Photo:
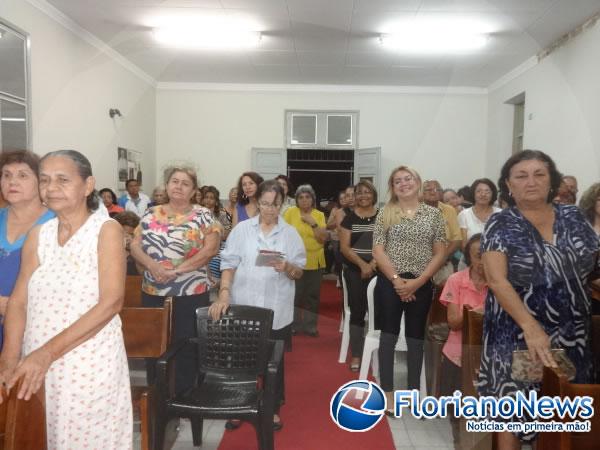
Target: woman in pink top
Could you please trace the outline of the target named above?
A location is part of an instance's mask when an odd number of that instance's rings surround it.
[[[446,343],[443,348],[442,367],[441,371],[444,375],[441,381],[441,395],[452,395],[455,390],[461,390],[462,327],[463,323],[463,307],[483,311],[484,304],[487,293],[487,287],[480,252],[480,245],[481,233],[474,235],[467,241],[464,252],[465,258],[468,268],[451,275],[446,282],[439,301],[447,307],[447,316],[450,332]],[[459,437],[459,421],[451,412],[450,417],[455,448],[460,448]]]

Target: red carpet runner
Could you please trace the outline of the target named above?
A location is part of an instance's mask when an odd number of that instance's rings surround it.
[[[330,418],[329,411],[331,397],[341,385],[356,378],[356,374],[349,371],[347,364],[337,363],[341,338],[339,328],[341,301],[341,292],[335,288],[335,282],[324,280],[321,290],[321,302],[319,322],[320,337],[314,338],[301,335],[293,337],[293,351],[285,354],[286,396],[286,403],[281,410],[281,416],[284,426],[282,430],[275,433],[275,450],[318,450],[322,449],[365,450],[381,450],[394,449],[392,437],[386,418],[382,419],[372,430],[364,433],[352,433],[339,429]],[[245,423],[236,431],[225,431],[218,450],[248,450],[257,448],[256,436],[252,425]]]

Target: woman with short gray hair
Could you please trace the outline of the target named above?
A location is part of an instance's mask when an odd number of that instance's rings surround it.
[[[291,207],[284,213],[284,219],[298,231],[306,249],[306,265],[302,277],[296,281],[294,321],[292,333],[296,334],[302,330],[307,336],[318,337],[317,324],[318,312],[320,300],[320,289],[322,270],[325,266],[324,245],[328,236],[324,214],[315,208],[316,204],[316,195],[312,186],[306,184],[298,187],[295,195],[297,206]]]

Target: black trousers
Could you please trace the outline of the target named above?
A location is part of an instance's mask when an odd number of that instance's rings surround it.
[[[367,312],[367,288],[371,278],[362,280],[360,272],[345,265],[344,266],[344,278],[346,283],[348,298],[348,302],[350,310],[350,345],[352,357],[361,357],[363,352],[364,340],[365,313]]]
[[[408,349],[407,356],[408,375],[407,380],[408,389],[419,389],[422,364],[425,327],[427,318],[433,295],[433,287],[430,280],[415,292],[416,300],[404,303],[396,293],[390,280],[383,276],[378,276],[375,293],[376,325],[381,330],[379,350],[380,377],[381,387],[384,391],[389,392],[394,391],[393,380],[394,358],[395,348],[400,330],[401,315],[406,314],[405,321],[405,335]],[[413,279],[416,277],[408,272],[399,275],[407,279]]]
[[[196,324],[196,316],[195,312],[197,308],[209,306],[209,292],[197,295],[173,297],[173,315],[172,332],[171,341],[175,342],[183,338],[197,337]],[[175,360],[176,367],[175,374],[175,391],[179,392],[192,386],[195,380],[195,376],[197,371],[197,352],[193,347],[189,346],[180,351]],[[142,305],[145,307],[162,307],[164,303],[165,297],[152,295],[142,292]],[[148,384],[153,384],[156,377],[156,359],[150,357],[147,361],[147,374]]]

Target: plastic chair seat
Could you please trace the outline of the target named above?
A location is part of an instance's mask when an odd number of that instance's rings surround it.
[[[182,414],[192,414],[201,412],[217,414],[222,411],[226,415],[230,415],[232,412],[244,414],[258,414],[259,404],[262,398],[256,388],[256,383],[252,384],[244,384],[234,383],[230,384],[216,383],[203,383],[198,387],[187,390],[182,393],[175,396],[168,406],[169,410]]]

